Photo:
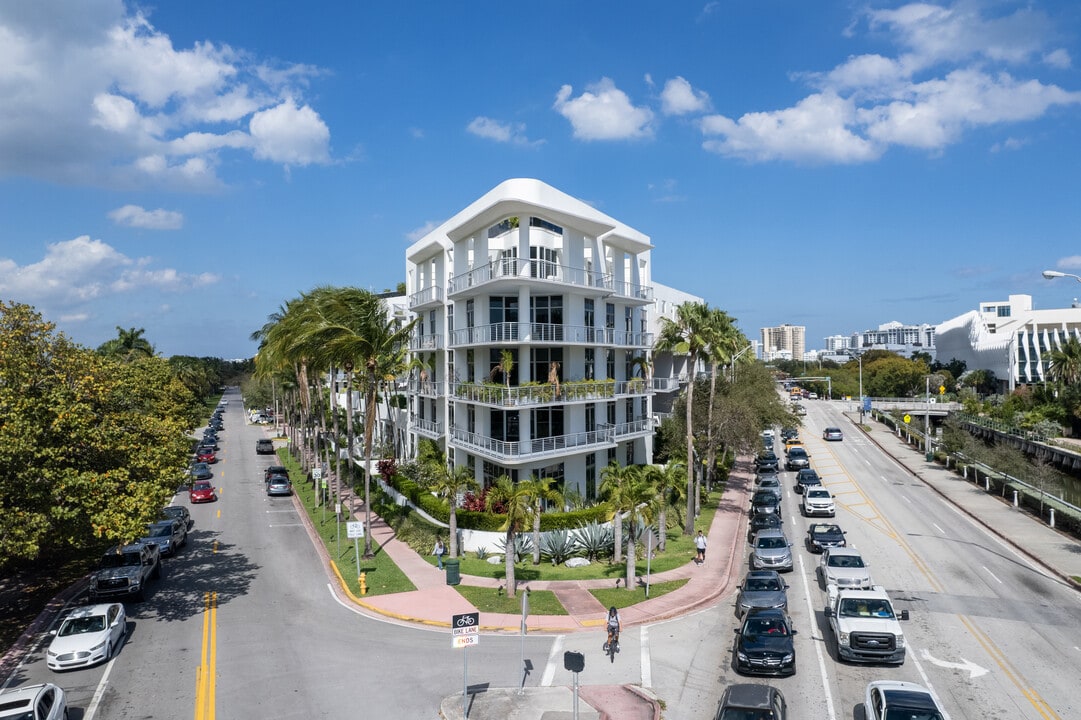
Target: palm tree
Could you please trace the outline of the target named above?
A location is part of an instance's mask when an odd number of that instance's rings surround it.
[[[625,589],[633,590],[635,578],[635,552],[639,529],[645,527],[647,532],[653,531],[648,527],[653,522],[656,493],[656,489],[646,476],[636,470],[622,488],[623,501],[627,507],[628,530],[626,560],[626,575]]]
[[[613,552],[613,561],[619,563],[622,558],[622,542],[623,514],[631,508],[626,489],[639,470],[636,466],[621,466],[616,460],[612,460],[602,471],[601,494],[609,503],[612,514],[614,547]]]
[[[666,551],[667,517],[667,509],[673,505],[674,498],[680,495],[679,491],[686,478],[686,468],[685,464],[673,461],[664,466],[656,465],[649,465],[644,468],[644,475],[654,488],[656,499],[656,506],[658,534],[658,551],[662,552]]]
[[[1049,353],[1048,376],[1060,386],[1066,386],[1075,385],[1081,382],[1081,340],[1072,335],[1060,345]]]
[[[450,557],[458,557],[457,518],[457,496],[468,491],[476,488],[478,484],[473,474],[473,469],[467,465],[449,466],[443,458],[440,462],[431,461],[430,466],[434,479],[429,489],[437,495],[447,501],[449,509],[449,516],[448,520],[450,540]]]
[[[710,338],[708,333],[709,309],[707,303],[685,302],[676,307],[676,319],[661,318],[661,327],[656,344],[656,350],[688,355],[688,382],[686,392],[686,460],[689,468],[694,467],[693,427],[693,399],[695,378],[699,358],[708,346]],[[688,472],[687,485],[687,515],[685,519],[684,534],[689,536],[694,533],[695,506],[694,501],[694,472]]]
[[[711,367],[709,401],[707,419],[707,429],[706,466],[710,483],[715,476],[716,442],[714,430],[714,413],[716,402],[718,369],[730,363],[736,352],[741,340],[746,340],[735,327],[734,320],[727,313],[719,309],[710,309],[708,319],[709,346],[707,352]],[[699,494],[700,488],[696,482],[696,511],[700,501]]]
[[[338,362],[345,368],[349,362],[363,369],[365,474],[364,483],[365,527],[365,557],[372,557],[370,484],[372,471],[371,462],[378,384],[388,365],[399,365],[416,320],[400,326],[390,318],[381,299],[369,291],[352,287],[327,289],[319,294],[317,316],[303,331],[303,345],[315,349],[315,356],[329,365]],[[351,382],[348,397],[352,395]]]
[[[516,583],[514,575],[516,548],[516,535],[524,528],[531,511],[531,498],[527,487],[523,487],[524,483],[515,483],[507,474],[498,478],[490,488],[485,499],[487,508],[491,510],[498,505],[503,505],[506,513],[506,520],[500,528],[505,534],[505,568],[507,597],[514,598],[516,591]]]
[[[562,504],[563,500],[562,492],[552,487],[555,478],[547,477],[532,477],[527,481],[520,483],[529,497],[530,514],[533,528],[533,565],[539,565],[541,553],[540,538],[540,518],[546,503],[550,502]]]
[[[142,328],[137,329],[133,327],[127,330],[117,326],[118,337],[107,341],[97,348],[98,353],[121,361],[125,363],[131,363],[139,359],[153,357],[156,353],[152,344],[142,336],[146,330]]]

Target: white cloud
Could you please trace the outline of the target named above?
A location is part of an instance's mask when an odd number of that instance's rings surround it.
[[[217,282],[218,278],[212,274],[188,275],[171,269],[153,270],[148,268],[151,261],[147,258],[131,259],[104,242],[82,236],[72,240],[59,242],[49,245],[43,260],[19,267],[12,259],[0,258],[0,295],[24,303],[52,310],[69,309],[67,315],[77,311],[80,304],[119,293],[145,289],[155,289],[178,292]]]
[[[108,217],[120,225],[145,229],[164,230],[177,230],[183,226],[184,218],[181,213],[162,209],[146,210],[140,206],[128,204],[108,213]]]
[[[969,128],[1021,123],[1039,119],[1053,107],[1081,104],[1081,93],[1019,75],[1040,63],[1055,68],[1068,68],[1071,60],[1066,50],[1046,47],[1055,34],[1053,24],[1043,12],[1028,8],[984,18],[979,4],[960,0],[951,6],[915,2],[893,9],[868,11],[870,29],[900,50],[894,57],[882,52],[850,57],[827,72],[792,74],[813,86],[817,91],[785,109],[747,113],[737,121],[721,115],[704,118],[700,124],[708,150],[753,161],[788,160],[848,163],[873,161],[894,145],[914,148],[936,153],[961,140]],[[992,146],[992,151],[1020,148],[1019,141],[1008,139]],[[860,24],[852,24],[844,33],[855,36]]]
[[[1078,269],[1081,268],[1081,255],[1076,255],[1060,258],[1056,263],[1056,267],[1068,270]]]
[[[467,126],[467,131],[479,137],[502,143],[511,143],[523,145],[533,144],[525,134],[526,126],[521,123],[503,123],[497,120],[482,116],[477,116]]]
[[[299,165],[304,166],[315,163],[325,163],[329,161],[329,130],[318,114],[308,105],[300,107],[290,98],[275,107],[256,113],[250,123],[250,131],[255,147],[255,157],[280,162],[287,165]]]
[[[991,152],[996,153],[1003,151],[1011,151],[1020,149],[1030,142],[1026,139],[1010,137],[1000,142],[994,143],[991,147]]]
[[[590,86],[579,97],[571,99],[573,88],[569,85],[563,85],[557,94],[553,107],[571,123],[574,137],[583,140],[617,140],[647,138],[652,136],[653,111],[646,107],[637,107],[633,105],[627,95],[616,87],[611,79],[604,78],[599,82]]]
[[[707,116],[700,121],[701,130],[706,137],[721,136],[704,142],[703,147],[709,151],[753,161],[784,160],[849,163],[863,162],[877,158],[881,153],[881,148],[852,132],[849,127],[854,118],[855,109],[851,102],[832,94],[816,94],[803,99],[794,107],[772,112],[744,114],[737,122],[721,115]]]
[[[710,102],[709,95],[703,91],[696,91],[689,82],[682,77],[678,76],[667,81],[661,93],[662,111],[665,115],[682,115],[705,112],[710,109]]]
[[[406,236],[410,243],[418,241],[437,228],[440,223],[433,221],[428,221],[422,226],[413,230],[408,232]]]
[[[272,66],[224,44],[204,40],[186,48],[175,46],[169,35],[153,26],[148,16],[119,0],[37,0],[32,3],[0,3],[0,87],[4,101],[0,105],[0,177],[22,176],[81,185],[143,187],[150,183],[174,189],[205,189],[219,186],[217,154],[226,151],[249,153],[257,159],[297,165],[329,162],[329,129],[303,98],[308,82],[322,71],[300,63]]]

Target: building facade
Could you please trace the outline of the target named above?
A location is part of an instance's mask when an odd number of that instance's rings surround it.
[[[1041,383],[1048,379],[1049,355],[1069,337],[1081,338],[1081,308],[1076,307],[1041,310],[1034,309],[1031,295],[1010,295],[1007,300],[982,302],[978,309],[946,321],[936,327],[938,359],[944,363],[954,359],[965,361],[967,370],[984,369],[992,372],[1001,381],[1003,392],[1010,392],[1018,385]]]
[[[761,358],[767,361],[778,359],[803,360],[805,353],[805,327],[785,324],[781,326],[761,329]]]
[[[928,353],[934,361],[936,354],[936,326],[928,324],[914,325],[905,325],[896,321],[882,324],[876,330],[866,330],[852,335],[849,347],[861,352],[877,349],[886,350],[909,358],[916,352]]]
[[[534,476],[553,478],[560,488],[596,498],[602,468],[615,459],[620,465],[651,462],[654,425],[651,403],[656,387],[670,392],[676,364],[668,363],[663,377],[654,371],[651,351],[656,332],[649,237],[536,179],[506,180],[408,248],[406,259],[408,305],[419,321],[410,347],[414,370],[409,383],[409,431],[414,445],[421,437],[436,441],[455,466],[468,466],[485,486],[504,474],[518,481]]]

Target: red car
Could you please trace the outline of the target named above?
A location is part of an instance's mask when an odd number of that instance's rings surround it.
[[[211,464],[216,462],[216,452],[211,448],[203,446],[199,448],[196,454],[196,461]]]
[[[208,481],[197,481],[193,483],[189,492],[189,501],[193,503],[212,502],[218,500],[212,483]]]

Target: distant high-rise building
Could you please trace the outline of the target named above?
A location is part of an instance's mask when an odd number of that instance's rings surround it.
[[[769,360],[781,358],[803,360],[805,352],[805,327],[785,324],[781,326],[761,329],[762,359]]]
[[[876,349],[886,350],[910,357],[916,352],[928,353],[934,359],[936,355],[935,338],[936,326],[928,324],[907,325],[894,321],[880,325],[876,330],[868,330],[852,334],[849,347],[861,351]]]

